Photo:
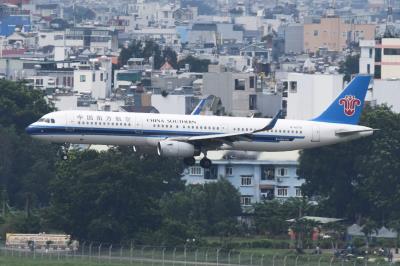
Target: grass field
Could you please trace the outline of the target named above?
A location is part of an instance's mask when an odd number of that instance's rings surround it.
[[[35,258],[37,259],[30,258],[18,257],[0,256],[0,265],[3,266],[93,266],[98,265],[117,266],[127,265],[138,266],[141,264],[130,264],[129,262],[125,263],[118,262],[118,263],[109,262],[108,260],[101,262],[97,261],[81,260],[70,259],[66,260],[61,260],[59,261],[55,259],[49,260],[51,259],[45,259]]]

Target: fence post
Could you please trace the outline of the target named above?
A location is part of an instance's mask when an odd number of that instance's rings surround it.
[[[123,258],[123,245],[121,245],[120,252],[120,260],[123,261],[122,256]]]
[[[151,256],[152,262],[152,266],[154,265],[154,260],[155,248],[153,248],[152,253],[152,258]]]
[[[284,258],[283,262],[283,266],[286,266],[287,254]]]
[[[112,252],[112,243],[109,247],[109,261],[111,264]]]
[[[102,243],[100,243],[98,251],[98,259],[100,263],[101,253],[101,249]]]
[[[264,254],[263,254],[261,258],[261,264],[260,262],[261,266],[263,266]]]
[[[298,260],[299,256],[296,256],[295,262],[295,266],[299,265],[298,264]]]
[[[322,256],[321,255],[318,261],[318,266],[322,266],[321,265]]]
[[[219,255],[220,249],[217,249],[217,257],[216,258],[217,262],[217,266],[219,265]]]
[[[208,256],[208,249],[206,249],[205,258],[205,262],[207,266]]]
[[[92,241],[89,246],[89,260],[91,261],[92,247],[92,243],[93,245]]]
[[[272,260],[272,266],[275,266],[276,253],[275,255],[274,253]]]
[[[130,262],[132,265],[133,261],[133,241],[131,241],[130,252]]]
[[[198,249],[196,249],[195,252],[195,266],[197,266],[198,253]]]
[[[173,251],[173,266],[175,265],[176,251],[176,246]]]
[[[185,266],[187,265],[187,247],[185,243],[184,248],[184,258]]]
[[[84,255],[84,250],[86,242],[83,242],[82,247],[82,259]]]
[[[333,262],[333,261],[335,257],[332,257],[330,261],[330,266],[332,266]]]
[[[164,266],[165,264],[165,248],[166,250],[165,246],[162,251],[162,265]]]
[[[141,263],[143,266],[144,262],[144,250],[146,247],[147,246],[143,246],[141,250]]]
[[[229,250],[228,255],[228,264],[232,263],[231,262],[231,251],[233,250]]]
[[[250,257],[250,265],[253,265],[253,257],[254,253],[252,253]]]

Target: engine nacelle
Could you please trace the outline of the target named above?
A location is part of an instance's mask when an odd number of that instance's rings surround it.
[[[162,156],[171,157],[181,157],[185,158],[187,157],[191,157],[198,153],[194,145],[184,142],[165,140],[164,141],[160,141],[157,146],[157,151],[158,155]]]

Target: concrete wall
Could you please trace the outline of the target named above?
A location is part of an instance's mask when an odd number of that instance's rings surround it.
[[[304,49],[304,39],[303,41],[304,35],[304,28],[302,24],[290,24],[286,27],[284,36],[285,40],[285,53],[302,53]]]
[[[343,89],[343,75],[308,74],[298,73],[289,73],[288,76],[289,85],[287,103],[287,119],[294,119],[305,120],[314,118],[323,112],[331,103]],[[290,82],[297,82],[297,92],[291,91],[290,86]]]
[[[377,104],[386,104],[391,107],[394,112],[400,113],[400,80],[381,80],[375,79],[373,85],[372,100],[376,101]]]

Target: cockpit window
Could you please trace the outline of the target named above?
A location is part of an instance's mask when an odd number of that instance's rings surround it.
[[[40,122],[44,122],[45,119],[43,118],[41,118],[37,121]]]
[[[55,120],[53,119],[51,119],[51,123],[55,123]]]
[[[55,123],[55,119],[51,118],[43,118],[43,117],[39,119],[38,122],[51,123],[55,124],[53,123]]]

